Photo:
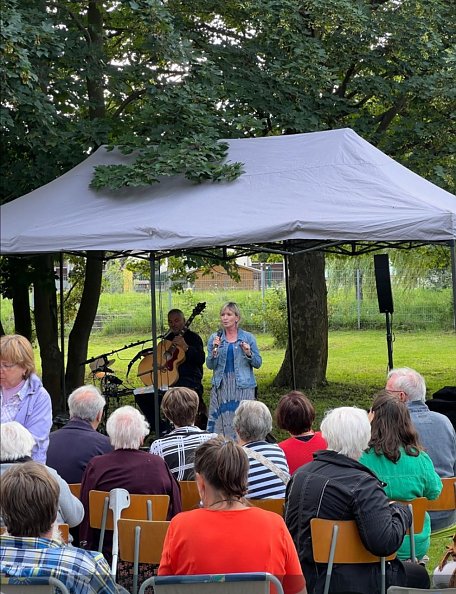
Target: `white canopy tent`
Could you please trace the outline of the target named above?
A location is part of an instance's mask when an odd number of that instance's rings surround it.
[[[3,206],[1,210],[1,249],[3,254],[97,250],[120,251],[159,251],[256,244],[294,239],[338,242],[371,241],[391,242],[402,241],[435,242],[453,240],[456,236],[456,197],[408,170],[365,141],[349,128],[331,131],[285,136],[229,140],[229,162],[243,162],[245,173],[232,183],[205,183],[196,185],[180,177],[162,179],[161,183],[144,188],[127,188],[119,191],[93,190],[89,188],[95,165],[130,163],[132,158],[102,147],[80,164],[54,181]]]
[[[130,164],[132,157],[102,147],[70,171],[44,186],[1,207],[1,251],[4,256],[48,252],[86,252],[90,250],[117,252],[149,253],[153,271],[156,256],[174,251],[208,249],[215,247],[253,246],[254,251],[273,249],[285,253],[289,251],[282,242],[299,239],[306,250],[335,244],[369,242],[384,244],[403,242],[454,242],[456,235],[456,197],[415,174],[378,150],[348,128],[330,131],[286,136],[229,140],[228,162],[243,162],[244,172],[235,182],[193,184],[181,177],[165,178],[160,183],[144,188],[126,188],[120,191],[92,190],[89,186],[96,165]],[[156,353],[156,324],[154,278],[152,273],[152,326],[153,348]],[[155,398],[156,431],[158,431],[158,398]]]

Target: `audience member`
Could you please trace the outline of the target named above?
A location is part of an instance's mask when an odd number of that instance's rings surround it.
[[[291,437],[279,443],[279,446],[285,453],[290,473],[294,473],[296,469],[302,465],[312,461],[314,451],[323,450],[327,447],[326,441],[322,438],[320,430],[316,432],[312,429],[312,425],[315,419],[315,410],[310,400],[302,393],[298,391],[293,391],[281,397],[276,410],[276,418],[278,427],[289,432]]]
[[[13,466],[3,474],[0,484],[0,511],[4,519],[8,534],[0,536],[0,570],[2,575],[10,577],[45,577],[52,576],[61,580],[72,594],[115,594],[117,589],[110,572],[109,566],[101,553],[65,546],[54,539],[56,521],[59,505],[60,491],[58,483],[43,465],[31,461]]]
[[[114,411],[110,416],[107,422],[107,432],[110,438],[114,451],[93,458],[88,464],[83,474],[81,486],[81,498],[86,514],[80,528],[81,546],[84,542],[85,548],[93,549],[98,547],[99,531],[89,527],[89,490],[109,491],[115,488],[123,488],[134,494],[168,494],[170,498],[168,520],[181,510],[181,503],[179,487],[164,460],[157,456],[139,449],[149,431],[149,425],[142,414],[132,406],[123,406]],[[110,539],[105,535],[104,555],[109,555],[111,544]]]
[[[28,430],[16,421],[0,424],[0,474],[3,482],[3,474],[11,468],[32,460],[31,455],[35,442],[34,438]],[[79,525],[83,518],[84,514],[84,509],[80,501],[72,494],[66,481],[52,468],[43,466],[48,473],[56,480],[59,488],[59,493],[57,515],[57,523],[66,523],[71,527]]]
[[[407,404],[413,423],[417,431],[422,444],[433,463],[437,473],[441,478],[456,476],[456,434],[450,420],[445,415],[429,410],[425,403],[426,395],[426,386],[424,378],[416,371],[410,368],[405,367],[392,370],[388,375],[386,389],[394,394]],[[456,511],[434,511],[430,513],[432,531],[438,530],[456,524]]]
[[[158,455],[164,459],[177,481],[178,480],[194,480],[194,456],[196,448],[205,441],[217,435],[196,427],[195,422],[199,404],[198,394],[192,389],[184,387],[173,387],[166,392],[163,398],[161,406],[162,413],[176,427],[168,435],[153,442],[150,449],[150,453]]]
[[[195,458],[196,480],[202,503],[203,509],[194,510],[177,515],[171,522],[165,540],[159,571],[159,575],[176,575],[245,572],[269,572],[276,575],[283,583],[285,594],[305,592],[305,584],[296,551],[283,519],[277,514],[249,506],[244,498],[248,485],[248,459],[242,447],[231,441],[226,441],[220,436],[204,442],[196,451]]]
[[[368,445],[369,449],[360,457],[360,462],[374,472],[378,478],[385,483],[385,491],[390,500],[411,500],[422,496],[431,500],[438,497],[442,488],[442,483],[429,457],[423,450],[406,405],[392,394],[385,390],[375,396],[369,416],[371,423],[371,438]],[[420,561],[427,553],[430,543],[431,528],[429,516],[426,512],[423,530],[415,535],[416,555]],[[397,554],[399,559],[410,560],[410,537],[406,536]]]
[[[290,477],[288,466],[284,452],[277,444],[267,442],[266,437],[272,428],[272,418],[269,410],[264,403],[254,400],[243,400],[239,405],[234,415],[233,426],[238,436],[238,443],[244,447],[249,459],[248,488],[247,497],[260,499],[273,498],[284,498],[286,485]]]
[[[358,460],[370,441],[371,429],[366,410],[342,406],[327,413],[321,425],[321,432],[328,445],[328,450],[315,453],[313,461],[300,467],[292,476],[287,488],[285,520],[296,546],[309,591],[313,594],[322,594],[328,565],[314,563],[310,526],[311,519],[316,517],[334,520],[355,520],[364,546],[375,555],[388,556],[398,549],[411,522],[411,513],[407,507],[389,501],[378,478]],[[331,582],[331,592],[335,594],[344,593],[379,594],[380,563],[367,564],[339,564],[334,566]],[[427,588],[429,584],[429,577],[424,567],[414,563],[403,563],[396,559],[387,564],[386,586],[394,585]]]
[[[25,427],[33,435],[35,442],[32,453],[32,458],[38,462],[45,463],[52,421],[52,408],[51,399],[39,378],[35,373],[34,355],[32,346],[26,338],[20,335],[6,335],[0,337],[0,424],[15,420]]]
[[[49,446],[47,454],[47,464],[53,468],[69,483],[80,483],[87,464],[94,456],[101,455],[113,451],[108,437],[97,432],[97,428],[101,422],[104,408],[106,403],[105,399],[94,385],[87,385],[78,388],[72,392],[68,398],[68,404],[70,419],[68,423],[60,429],[51,433]]]

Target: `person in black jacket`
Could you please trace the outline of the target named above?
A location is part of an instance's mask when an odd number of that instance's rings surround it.
[[[202,384],[203,372],[203,366],[205,359],[205,354],[203,342],[200,336],[191,330],[186,328],[186,320],[182,311],[178,309],[173,309],[168,312],[168,324],[171,331],[164,337],[183,350],[185,354],[185,359],[180,365],[178,369],[179,375],[177,382],[173,384],[173,387],[185,387],[190,388],[198,394],[199,400],[198,412],[195,424],[202,429],[206,429],[207,421],[207,407],[203,400],[203,388]]]
[[[388,556],[398,549],[411,522],[411,514],[407,507],[389,501],[383,489],[381,481],[368,469],[358,461],[370,438],[370,425],[366,411],[353,407],[341,407],[328,412],[321,425],[321,431],[328,444],[328,450],[316,452],[313,461],[299,468],[292,477],[287,487],[285,517],[286,523],[295,543],[306,580],[309,594],[320,594],[323,590],[328,565],[315,563],[313,558],[310,525],[311,519],[316,517],[334,520],[355,520],[364,546],[375,555]],[[379,594],[379,583],[380,563],[355,565],[339,564],[334,566],[330,590],[332,594],[340,593]],[[403,563],[396,559],[387,563],[387,586],[393,585],[425,588],[429,588],[429,578],[425,568],[417,564]]]

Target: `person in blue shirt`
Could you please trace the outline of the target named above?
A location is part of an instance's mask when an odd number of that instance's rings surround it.
[[[110,572],[109,566],[101,553],[63,545],[56,530],[56,521],[59,502],[59,486],[44,465],[31,461],[13,466],[3,474],[0,486],[1,511],[8,533],[0,536],[0,573],[14,583],[15,578],[26,577],[55,577],[65,584],[71,594],[115,594],[126,591],[116,585]]]
[[[233,302],[228,302],[222,306],[220,313],[221,323],[221,329],[210,336],[208,343],[208,354],[206,360],[207,367],[213,371],[212,384],[207,430],[235,439],[236,433],[233,427],[233,419],[235,411],[242,400],[255,400],[256,382],[253,369],[261,367],[262,361],[255,338],[252,334],[239,328],[241,316],[238,305]]]

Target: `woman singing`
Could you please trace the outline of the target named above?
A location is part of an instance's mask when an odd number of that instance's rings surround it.
[[[253,368],[260,368],[262,361],[254,336],[250,333],[238,328],[240,317],[240,311],[238,305],[233,302],[227,302],[220,311],[222,329],[210,336],[208,343],[208,355],[206,361],[208,368],[213,370],[212,385],[208,425],[208,431],[218,433],[235,440],[236,436],[233,426],[233,420],[234,414],[241,400],[253,400],[255,396],[256,381],[253,372]]]

